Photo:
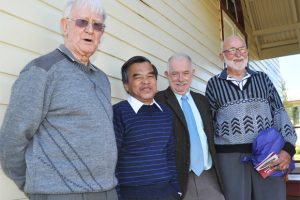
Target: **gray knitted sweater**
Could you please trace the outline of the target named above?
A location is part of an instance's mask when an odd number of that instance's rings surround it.
[[[112,121],[112,109],[110,99],[110,84],[105,74],[90,64],[86,66],[79,64],[67,49],[62,44],[59,48],[48,54],[38,58],[29,63],[20,74],[13,87],[10,100],[0,132],[0,158],[2,169],[25,193],[34,194],[62,194],[106,191],[115,187],[117,183],[115,176],[115,169],[117,157],[117,151]]]

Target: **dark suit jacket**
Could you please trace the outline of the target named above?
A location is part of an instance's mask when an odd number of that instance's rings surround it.
[[[154,98],[158,101],[164,103],[172,109],[173,113],[173,122],[174,130],[176,145],[176,164],[180,186],[184,196],[186,192],[189,171],[190,159],[190,147],[189,134],[186,121],[183,112],[177,99],[170,87],[165,90],[158,92]],[[221,190],[223,191],[223,188],[218,168],[218,164],[216,160],[216,153],[214,143],[214,133],[213,124],[210,107],[208,101],[204,95],[190,91],[191,95],[200,113],[203,123],[205,132],[208,140],[208,144],[209,148],[212,158],[214,169],[216,169],[216,173]]]

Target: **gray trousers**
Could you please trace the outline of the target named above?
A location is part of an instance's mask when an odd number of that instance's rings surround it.
[[[29,199],[32,200],[118,200],[118,197],[115,189],[114,189],[104,192],[87,193],[69,194],[48,194],[35,194],[29,195]]]
[[[214,168],[209,169],[211,170],[204,170],[200,176],[198,176],[192,172],[189,173],[188,183],[187,187],[187,191],[184,197],[184,200],[224,200],[224,196],[221,192],[217,179]]]
[[[246,155],[250,155],[251,154],[233,153],[217,153],[217,159],[219,160],[221,176],[223,181],[225,198],[228,200],[286,200],[286,187],[285,183],[284,178],[280,177],[268,177],[264,179],[258,174],[251,163],[244,164],[241,162],[241,158]]]

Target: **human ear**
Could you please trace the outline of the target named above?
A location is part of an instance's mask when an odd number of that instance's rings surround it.
[[[123,85],[125,90],[129,95],[129,91],[128,84],[125,84]]]
[[[224,61],[224,57],[223,53],[219,53],[219,58],[223,61]]]
[[[67,33],[68,24],[67,23],[67,19],[63,18],[60,20],[60,27],[62,32],[65,38],[68,34]]]
[[[168,71],[165,71],[164,74],[167,78],[169,75]]]

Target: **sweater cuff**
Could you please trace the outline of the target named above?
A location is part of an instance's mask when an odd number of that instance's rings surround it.
[[[296,152],[295,150],[295,146],[288,142],[285,142],[284,146],[283,146],[282,150],[284,150],[290,154],[291,158],[293,157]]]

